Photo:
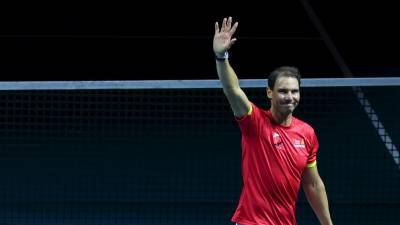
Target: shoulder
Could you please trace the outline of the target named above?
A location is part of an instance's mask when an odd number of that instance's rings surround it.
[[[253,114],[253,115],[257,116],[261,116],[264,117],[268,114],[268,110],[258,107],[257,105],[252,102],[251,103],[251,111],[250,109],[249,115]]]
[[[296,126],[297,128],[302,130],[304,132],[308,134],[312,134],[311,135],[315,134],[314,128],[308,123],[296,117],[294,117]]]
[[[243,123],[249,123],[252,121],[253,121],[257,124],[262,121],[269,120],[270,118],[268,115],[268,110],[262,109],[252,102],[249,103],[251,103],[251,107],[249,111],[246,116],[240,117],[235,117],[238,122]]]
[[[254,104],[252,104],[253,109],[254,113],[254,116],[260,119],[261,120],[263,120],[271,122],[273,120],[272,117],[271,111],[268,109],[261,108],[257,106]]]
[[[318,143],[318,139],[314,129],[310,124],[301,120],[296,118],[296,132],[301,133],[302,135],[305,139],[308,146],[311,146],[311,150],[316,152],[318,149],[319,144]]]

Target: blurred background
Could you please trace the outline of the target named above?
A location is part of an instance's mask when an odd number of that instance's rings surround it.
[[[137,224],[141,225],[166,224],[182,225],[229,224],[239,198],[242,185],[240,132],[222,90],[218,88],[192,89],[138,89],[124,90],[113,88],[105,90],[0,90],[0,224],[24,225],[29,224]],[[299,67],[304,78],[399,77],[400,71],[397,25],[400,16],[394,3],[376,2],[286,0],[257,2],[212,2],[195,1],[185,2],[93,2],[11,3],[0,6],[0,81],[89,80],[192,80],[217,79],[212,44],[215,21],[221,22],[223,17],[232,16],[240,24],[235,36],[239,39],[230,52],[230,61],[241,79],[264,79],[277,66],[290,65]],[[305,87],[302,91],[302,101],[295,115],[315,127],[320,143],[318,158],[319,171],[326,185],[334,223],[343,225],[366,224],[399,225],[400,195],[400,160],[398,150],[400,139],[399,104],[400,90],[398,86],[342,87]],[[298,224],[319,224],[300,189],[297,205]],[[269,108],[262,84],[262,88],[245,88],[249,98],[260,107]]]

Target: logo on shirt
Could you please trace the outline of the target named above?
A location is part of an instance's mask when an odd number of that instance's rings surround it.
[[[283,148],[283,141],[281,139],[279,134],[275,132],[274,131],[272,135],[273,139],[273,143],[275,147],[279,148]]]
[[[295,148],[305,148],[305,144],[304,139],[298,140],[299,139],[295,139],[293,144]]]

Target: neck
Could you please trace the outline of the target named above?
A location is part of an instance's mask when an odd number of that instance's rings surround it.
[[[271,108],[271,112],[274,119],[277,123],[283,126],[290,126],[292,121],[292,113],[288,114],[284,114],[277,112],[272,106]]]

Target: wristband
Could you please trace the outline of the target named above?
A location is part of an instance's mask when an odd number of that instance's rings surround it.
[[[215,54],[215,59],[218,61],[224,61],[229,58],[229,54],[226,50],[223,55]]]

